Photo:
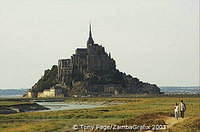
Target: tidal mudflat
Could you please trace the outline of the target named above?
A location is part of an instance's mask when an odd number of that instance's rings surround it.
[[[167,123],[171,120],[173,120],[173,111],[175,102],[179,102],[183,99],[187,106],[187,110],[185,113],[185,119],[181,121],[177,122],[173,124],[169,124],[170,128],[167,129],[169,130],[178,132],[183,130],[188,131],[195,131],[199,129],[200,116],[199,113],[200,97],[186,96],[177,96],[169,97],[163,96],[159,97],[155,96],[147,96],[149,97],[141,96],[126,98],[76,98],[70,98],[64,99],[64,102],[68,104],[81,104],[79,105],[88,104],[104,104],[105,106],[98,107],[92,108],[87,108],[68,110],[49,111],[39,112],[25,112],[10,114],[0,114],[0,131],[13,132],[21,132],[25,131],[32,132],[39,131],[37,132],[42,132],[46,131],[51,132],[57,131],[60,132],[73,131],[72,129],[73,125],[111,125],[116,125],[114,124],[122,125],[126,124],[131,125],[135,125],[146,124],[151,125],[157,123]],[[20,104],[19,100],[17,101],[10,101],[5,102],[6,101],[0,101],[0,105]],[[24,101],[21,102],[24,103]]]

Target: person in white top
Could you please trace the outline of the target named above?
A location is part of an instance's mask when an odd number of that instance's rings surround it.
[[[176,104],[174,108],[174,114],[176,119],[178,120],[179,107],[177,103]]]
[[[180,110],[180,114],[183,119],[184,117],[184,113],[186,110],[186,106],[184,102],[183,101],[182,99],[180,105],[179,103]]]

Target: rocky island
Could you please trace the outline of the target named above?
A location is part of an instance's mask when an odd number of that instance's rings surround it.
[[[115,60],[111,57],[111,53],[107,53],[102,45],[96,44],[92,37],[91,26],[90,24],[89,37],[87,43],[87,48],[77,48],[75,52],[70,59],[62,59],[58,60],[58,65],[54,65],[51,69],[46,70],[43,77],[23,96],[26,97],[63,97],[72,96],[76,97],[81,96],[111,96],[131,94],[160,94],[160,88],[154,84],[146,83],[142,82],[137,78],[127,74],[119,71],[116,67]]]

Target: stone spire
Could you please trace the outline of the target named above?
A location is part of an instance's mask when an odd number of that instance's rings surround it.
[[[89,26],[89,37],[87,42],[87,46],[93,45],[94,43],[94,41],[92,37],[91,24]]]

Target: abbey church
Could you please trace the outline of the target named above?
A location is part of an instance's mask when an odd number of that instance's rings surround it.
[[[116,70],[116,65],[115,61],[111,56],[111,54],[106,52],[103,46],[95,43],[92,36],[91,25],[89,27],[89,37],[87,41],[87,48],[77,48],[74,54],[70,58],[66,59],[62,59],[58,60],[58,65],[54,65],[51,69],[46,70],[43,77],[33,86],[25,96],[30,95],[27,97],[52,97],[53,94],[56,97],[76,96],[113,96],[131,94],[160,94],[160,89],[154,84],[145,83],[136,78],[121,72],[117,68]],[[59,93],[48,94],[48,90],[51,91],[59,91]],[[45,96],[50,94],[51,96]],[[44,93],[45,90],[46,95]]]
[[[108,55],[105,51],[104,47],[100,46],[102,45],[95,44],[93,38],[92,39],[91,24],[90,26],[89,37],[87,43],[87,48],[80,48],[76,49],[76,53],[70,57],[72,58],[70,59],[63,59],[58,61],[58,81],[63,84],[70,81],[71,78],[73,73],[77,73],[84,76],[85,79],[90,78],[91,74],[95,72],[108,71],[114,69],[115,69],[115,61],[112,59],[110,54]]]

